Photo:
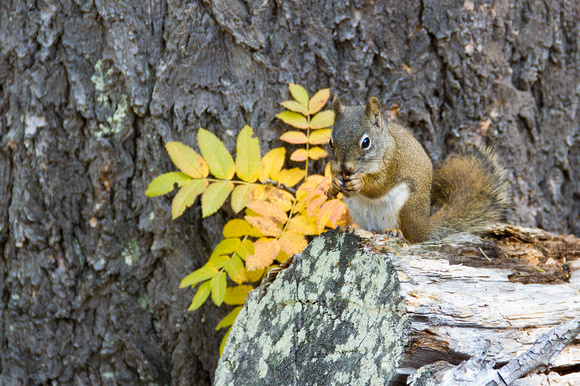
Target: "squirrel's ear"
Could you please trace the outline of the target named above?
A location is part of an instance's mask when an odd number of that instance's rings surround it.
[[[335,96],[333,100],[332,107],[332,108],[336,118],[337,117],[343,113],[344,109],[344,108],[341,104],[340,100],[338,96]]]
[[[371,97],[369,100],[365,109],[365,114],[370,117],[373,115],[375,116],[379,115],[381,110],[381,106],[380,103],[376,97]]]

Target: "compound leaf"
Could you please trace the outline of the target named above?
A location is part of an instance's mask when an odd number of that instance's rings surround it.
[[[224,317],[216,327],[216,330],[233,325],[234,322],[238,315],[242,309],[242,307],[235,307],[229,314]]]
[[[242,285],[234,287],[228,287],[226,290],[226,294],[224,298],[224,303],[231,305],[243,305],[250,291],[254,289],[254,287],[250,285]]]
[[[260,181],[265,183],[268,179],[272,179],[272,180],[277,182],[280,171],[284,164],[286,152],[286,148],[275,148],[270,151],[262,158],[260,176]]]
[[[200,128],[198,132],[198,143],[203,157],[209,166],[209,169],[214,176],[220,179],[231,180],[235,173],[235,166],[233,158],[226,148],[222,141],[217,138],[214,134],[202,128]]]
[[[181,171],[193,178],[204,178],[208,176],[209,172],[208,165],[202,157],[191,148],[179,142],[168,142],[165,146],[172,161]]]
[[[208,184],[206,180],[196,179],[188,182],[182,186],[174,198],[172,202],[172,207],[171,211],[173,220],[179,217],[184,213],[186,208],[190,207],[193,203],[198,195],[204,192]]]
[[[294,112],[289,111],[285,111],[277,114],[276,113],[276,117],[280,119],[287,124],[300,129],[308,129],[308,122],[306,118],[302,115]]]
[[[310,129],[319,129],[331,127],[334,123],[334,115],[333,111],[329,110],[325,110],[315,115],[310,122]]]
[[[289,87],[290,92],[294,99],[304,106],[306,107],[308,106],[309,98],[307,91],[301,86],[296,84],[291,83],[290,82]]]
[[[225,293],[227,286],[227,278],[225,272],[222,272],[212,278],[210,282],[212,300],[218,307],[222,304]]]
[[[179,188],[189,181],[191,181],[191,177],[186,174],[182,172],[170,172],[161,175],[152,180],[144,194],[149,197],[161,196],[174,190],[174,185],[177,184]]]
[[[193,272],[184,278],[181,282],[179,288],[183,288],[189,286],[194,286],[198,283],[210,279],[219,274],[219,272],[215,267],[205,266]]]
[[[280,250],[280,245],[276,239],[262,238],[254,242],[255,253],[251,255],[246,258],[246,264],[248,271],[265,268],[269,266],[276,258]]]
[[[311,115],[316,113],[325,105],[328,100],[330,96],[330,89],[322,89],[317,92],[310,100],[308,106],[308,113]]]
[[[205,302],[209,295],[211,291],[210,286],[210,281],[207,281],[202,284],[199,287],[196,294],[193,299],[192,303],[188,309],[188,311],[192,311],[197,309]]]
[[[248,182],[253,182],[258,179],[260,166],[260,148],[258,138],[252,137],[253,131],[250,126],[246,125],[242,129],[237,138],[236,157],[236,173],[241,180]]]
[[[229,195],[232,191],[234,187],[233,183],[226,181],[216,182],[209,185],[205,191],[202,196],[202,217],[206,217],[216,212],[223,204]]]

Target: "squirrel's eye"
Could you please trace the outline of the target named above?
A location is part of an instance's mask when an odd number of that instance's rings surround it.
[[[366,150],[370,148],[371,144],[370,138],[367,136],[362,140],[361,144],[361,148],[364,150]]]

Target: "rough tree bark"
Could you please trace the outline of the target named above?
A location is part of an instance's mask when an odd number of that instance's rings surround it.
[[[251,125],[262,139],[262,151],[281,144],[276,139],[285,128],[273,116],[288,96],[286,82],[297,82],[312,91],[329,86],[345,103],[358,104],[374,94],[389,111],[391,117],[410,127],[436,162],[442,157],[448,140],[481,137],[494,145],[510,171],[515,199],[513,222],[559,232],[580,234],[580,139],[578,127],[580,69],[579,2],[503,1],[319,1],[306,5],[301,1],[186,0],[144,2],[51,0],[9,0],[0,2],[0,249],[0,383],[104,383],[145,381],[208,384],[215,368],[220,335],[213,328],[227,311],[208,305],[193,313],[184,312],[193,293],[176,289],[182,277],[202,265],[212,247],[219,241],[220,228],[231,213],[224,209],[210,219],[202,219],[197,206],[177,221],[170,221],[170,198],[147,199],[143,193],[151,178],[172,168],[162,145],[174,139],[195,146],[194,135],[199,125],[213,131],[233,150],[235,135],[245,123]]]

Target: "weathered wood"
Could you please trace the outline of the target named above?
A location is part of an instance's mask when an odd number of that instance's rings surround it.
[[[511,363],[500,371],[519,377],[550,361],[552,370],[563,372],[577,371],[580,367],[580,341],[574,340],[568,344],[579,326],[570,327],[566,324],[561,328],[570,330],[567,338],[557,339],[558,330],[543,338],[531,349],[538,338],[560,324],[580,316],[580,272],[574,264],[578,258],[574,249],[567,263],[571,266],[569,278],[557,284],[522,284],[512,275],[524,266],[504,267],[510,259],[499,246],[501,242],[466,234],[458,235],[439,242],[410,245],[399,238],[356,230],[361,249],[353,247],[352,234],[346,233],[339,237],[336,233],[319,237],[309,247],[302,258],[280,273],[268,288],[254,294],[236,321],[218,368],[219,384],[250,381],[246,374],[254,374],[258,367],[269,369],[262,374],[275,385],[290,376],[306,384],[329,374],[309,367],[313,357],[300,348],[305,345],[326,347],[324,353],[319,359],[341,364],[336,368],[350,368],[349,356],[339,349],[338,338],[354,342],[348,353],[365,341],[353,327],[350,336],[342,328],[338,337],[332,325],[342,325],[345,320],[359,324],[379,311],[359,306],[357,313],[309,312],[292,304],[314,304],[331,310],[344,302],[346,296],[377,297],[383,299],[380,308],[390,309],[399,303],[400,296],[404,298],[405,329],[401,330],[398,320],[391,325],[381,324],[381,334],[404,343],[406,348],[403,354],[389,358],[396,363],[396,373],[385,371],[377,379],[365,378],[363,373],[355,372],[350,381],[404,383],[406,377],[424,366],[443,361],[450,364],[428,369],[437,372],[452,365],[457,365],[470,358],[477,358],[463,364],[457,371],[469,373],[472,367],[481,368],[481,379],[492,381],[485,370],[494,364],[501,366]],[[287,335],[285,348],[286,356],[263,355],[267,346],[278,347],[271,337],[279,335],[281,330]],[[383,288],[374,281],[383,282],[384,272],[391,263],[396,269],[399,286]],[[541,231],[513,227],[510,234],[517,232],[532,239]],[[312,334],[302,327],[316,325],[329,334]],[[350,269],[363,269],[355,275],[345,275]],[[387,264],[380,270],[376,265],[381,259]],[[531,350],[513,363],[514,358],[526,350]],[[350,299],[347,304],[361,304],[360,300]],[[348,249],[343,247],[344,240],[350,240]],[[513,366],[526,360],[527,366]],[[332,317],[330,324],[325,316],[330,313]],[[542,272],[551,280],[551,272]],[[497,233],[501,234],[506,228],[498,228]]]

